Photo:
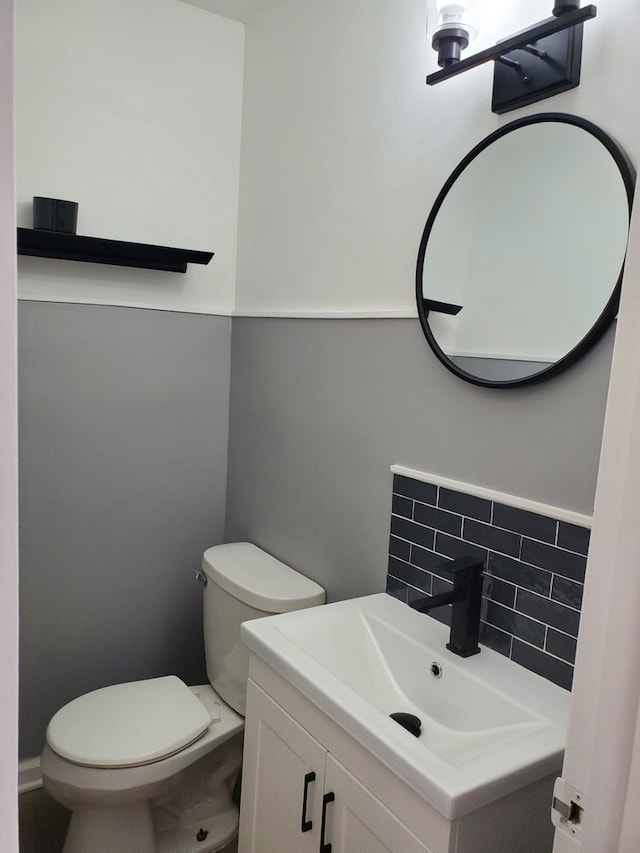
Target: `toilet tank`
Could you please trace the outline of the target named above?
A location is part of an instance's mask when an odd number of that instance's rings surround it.
[[[324,604],[326,591],[319,585],[250,543],[231,543],[210,548],[203,554],[202,569],[207,578],[207,583],[203,590],[203,617],[205,652],[208,679],[213,687],[226,702],[240,714],[245,715],[246,688],[248,675],[249,653],[240,638],[240,626],[242,622],[261,617]]]

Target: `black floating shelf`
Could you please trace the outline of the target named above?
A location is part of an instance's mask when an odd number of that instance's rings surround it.
[[[17,249],[19,255],[68,260],[185,273],[188,263],[208,264],[215,253],[84,236],[73,234],[36,229],[17,228]]]

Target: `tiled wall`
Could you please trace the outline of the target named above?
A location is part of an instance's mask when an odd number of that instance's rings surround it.
[[[485,575],[480,642],[567,689],[571,688],[590,531],[586,528],[437,485],[395,475],[394,480],[387,592],[405,602],[448,590],[453,585],[445,567],[448,560],[464,555],[477,556],[485,562]],[[451,606],[435,609],[430,615],[448,624],[451,610]]]

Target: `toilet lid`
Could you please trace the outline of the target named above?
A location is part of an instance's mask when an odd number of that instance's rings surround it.
[[[72,762],[86,766],[115,768],[148,764],[178,752],[204,734],[212,721],[211,715],[187,686],[176,675],[110,686],[84,695],[70,702],[56,713],[49,724],[46,735],[49,746],[60,756]]]
[[[202,566],[204,572],[210,580],[240,601],[266,613],[280,613],[325,604],[325,589],[318,584],[251,543],[236,542],[211,547],[204,552]]]

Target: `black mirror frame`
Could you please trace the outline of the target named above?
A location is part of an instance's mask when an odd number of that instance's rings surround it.
[[[576,126],[591,134],[601,142],[609,152],[619,168],[625,186],[630,216],[632,208],[635,185],[635,169],[624,151],[612,137],[590,121],[573,115],[561,113],[542,113],[521,118],[506,124],[485,138],[468,153],[450,175],[438,195],[427,220],[423,233],[418,254],[416,272],[416,297],[419,320],[430,348],[442,364],[450,371],[463,380],[472,384],[492,388],[506,388],[536,384],[557,375],[572,365],[590,349],[603,335],[617,315],[625,263],[623,262],[618,280],[604,309],[590,330],[575,347],[554,364],[528,377],[502,381],[486,380],[464,371],[453,362],[438,345],[428,323],[429,309],[423,293],[423,269],[428,240],[438,213],[450,189],[471,162],[494,141],[524,126],[546,122],[560,122]]]

